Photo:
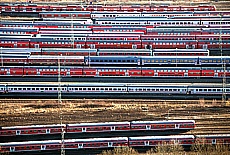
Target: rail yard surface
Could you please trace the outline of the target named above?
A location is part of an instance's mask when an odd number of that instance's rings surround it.
[[[187,119],[196,120],[196,129],[185,134],[229,134],[230,122],[229,118],[230,114],[229,106],[221,105],[221,102],[216,100],[207,101],[203,100],[195,101],[168,101],[146,100],[64,100],[61,107],[57,104],[57,100],[39,100],[0,100],[1,106],[0,110],[1,124],[3,126],[34,125],[33,124],[60,124],[60,110],[62,110],[63,119],[63,123],[103,122],[122,121],[145,120]]]
[[[113,0],[79,0],[75,1],[61,0],[52,0],[48,2],[44,0],[20,0],[16,2],[4,0],[0,3],[0,105],[0,154],[42,154],[81,155],[98,154],[104,151],[112,150],[116,153],[104,152],[103,155],[130,154],[137,154],[132,148],[140,152],[145,152],[151,149],[150,154],[154,154],[164,148],[173,154],[171,149],[177,147],[179,154],[195,153],[205,155],[214,154],[219,149],[223,155],[230,154],[230,55],[230,6],[228,1],[191,0],[187,2],[177,1],[144,1],[135,0],[131,2],[124,0],[117,2]]]

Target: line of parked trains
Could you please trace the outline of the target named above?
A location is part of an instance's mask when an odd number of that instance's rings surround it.
[[[190,148],[193,145],[216,145],[214,144],[229,145],[230,143],[230,135],[177,135],[173,136],[157,136],[135,137],[127,137],[107,138],[103,138],[81,139],[65,139],[64,141],[60,140],[37,141],[17,142],[4,143],[0,143],[0,153],[14,152],[37,151],[58,150],[63,146],[66,151],[73,150],[87,150],[110,149],[118,147],[122,147],[145,148],[150,148],[155,146],[164,144],[167,145],[179,145]]]
[[[42,23],[46,22],[47,23],[52,21],[61,22],[66,22],[73,23],[72,26],[74,23],[81,24],[91,24],[106,25],[110,26],[115,25],[138,25],[155,26],[173,26],[177,25],[190,26],[199,26],[197,25],[203,26],[214,25],[212,26],[219,25],[228,25],[230,24],[229,20],[229,16],[217,17],[200,17],[198,18],[194,16],[184,17],[165,18],[163,17],[155,18],[157,17],[130,17],[126,16],[124,17],[117,17],[113,19],[104,17],[106,18],[88,19],[76,19],[70,20],[72,19],[58,18],[47,18],[46,20],[42,21],[35,21]]]
[[[14,20],[10,21],[4,20],[0,22],[0,27],[13,27],[17,30],[14,31],[13,29],[8,29],[7,31],[3,31],[2,34],[28,34],[49,33],[46,31],[51,31],[51,34],[55,29],[61,33],[67,32],[71,33],[69,31],[75,32],[77,30],[79,31],[80,29],[74,29],[77,28],[84,28],[83,30],[86,32],[90,30],[92,31],[94,29],[101,30],[98,32],[102,32],[102,27],[106,28],[106,32],[108,32],[112,31],[115,33],[128,31],[130,33],[135,32],[139,32],[139,34],[148,34],[149,32],[160,31],[178,31],[178,33],[184,33],[187,31],[192,31],[194,35],[195,34],[216,34],[210,32],[216,29],[214,28],[218,28],[218,30],[222,30],[223,29],[223,35],[226,29],[223,28],[229,28],[229,24],[228,24],[223,21],[222,21],[220,25],[220,20],[218,21],[213,21],[208,24],[205,25],[200,23],[200,21],[198,25],[189,21],[173,22],[167,25],[163,24],[163,22],[159,20],[159,23],[155,25],[137,24],[131,23],[133,22],[122,24],[123,23],[109,24],[93,24],[91,20],[92,19],[76,19],[72,21],[68,20],[62,20],[60,18],[56,18],[61,20],[44,21],[27,21],[18,21]],[[128,28],[132,28],[132,30],[131,31],[125,30]],[[201,33],[200,31],[205,31],[205,33]],[[21,29],[18,29],[18,27],[21,27]],[[92,24],[87,24],[87,23],[91,23]],[[24,29],[22,29],[23,26]],[[40,29],[35,29],[38,28]],[[89,28],[91,29],[86,29]],[[209,33],[207,32],[210,31]]]
[[[199,66],[220,67],[224,67],[221,65],[229,66],[230,62],[230,56],[188,56],[190,57],[184,56],[178,56],[180,57],[174,56],[118,56],[120,57],[112,56],[46,56],[48,55],[43,56],[33,55],[29,56],[21,55],[15,55],[9,56],[8,54],[5,56],[1,54],[1,62],[2,66],[13,65],[19,65],[17,66],[24,65],[53,65],[57,66],[59,61],[61,66],[75,65],[82,66],[127,66],[125,67],[132,66],[136,67],[139,66],[165,66],[169,67],[170,66],[181,66],[183,67],[188,66],[192,67]]]
[[[225,70],[221,67],[188,67],[190,68],[182,67],[138,67],[139,68],[133,67],[81,67],[65,66],[60,67],[60,76],[65,77],[93,77],[136,77],[169,78],[223,78],[224,76],[229,79],[230,75],[230,67],[225,68]],[[59,70],[57,66],[12,66],[6,67],[0,66],[0,77],[10,76],[13,77],[57,77],[59,74]]]
[[[50,20],[46,18],[52,18],[52,19],[56,18],[60,18],[73,19],[79,18],[96,19],[101,18],[116,19],[120,17],[127,17],[132,18],[137,17],[141,18],[142,17],[155,17],[153,18],[161,17],[165,17],[165,19],[187,19],[194,18],[198,19],[205,18],[229,18],[230,12],[228,11],[204,11],[184,12],[174,12],[176,11],[168,12],[154,12],[156,11],[150,12],[123,12],[121,11],[117,12],[105,11],[107,12],[101,11],[92,11],[94,12],[86,11],[53,11],[51,12],[34,12],[30,13],[26,12],[2,12],[1,15],[4,16],[29,17],[38,18],[40,18],[36,20]]]
[[[54,83],[53,84],[47,83],[1,83],[0,88],[1,98],[11,97],[12,98],[37,98],[42,96],[44,98],[57,98],[58,91],[61,90],[63,98],[143,98],[141,99],[147,98],[182,99],[198,99],[202,98],[209,99],[221,99],[221,94],[225,94],[228,99],[230,92],[230,88],[228,83],[223,88],[223,84],[216,84],[212,83],[206,84],[202,83],[202,84],[193,83],[183,84],[166,84],[168,83],[160,84],[152,84],[144,83],[146,84],[126,83],[127,84],[119,83],[71,83],[59,85],[60,84]]]
[[[188,11],[216,11],[216,9],[215,5],[210,5],[190,6],[171,6],[163,5],[159,6],[151,5],[135,5],[131,6],[119,5],[108,6],[100,5],[53,5],[47,5],[27,4],[5,4],[1,3],[0,6],[0,12],[35,12],[62,11],[91,11],[89,12],[96,11],[112,11],[135,12],[143,12],[158,11],[160,12],[165,11],[163,12],[170,11],[183,11],[181,12]]]
[[[195,127],[195,121],[193,120],[167,120],[163,121],[142,121],[120,122],[113,122],[91,123],[68,124],[43,125],[21,126],[4,127],[0,127],[0,137],[5,138],[3,137],[9,136],[13,137],[14,136],[22,136],[35,135],[56,134],[61,134],[64,130],[65,134],[70,133],[96,133],[98,132],[103,134],[105,132],[124,132],[138,131],[142,132],[150,130],[157,131],[164,131],[177,130],[186,131],[193,130]]]
[[[41,55],[39,56],[46,55],[52,55],[59,56],[57,55],[68,56],[123,56],[173,56],[209,56],[210,51],[207,49],[151,49],[101,49],[78,49],[60,48],[54,49],[56,48],[0,48],[0,52],[2,56],[5,55],[10,55],[8,56],[17,55],[23,55],[27,56],[34,55]]]
[[[16,38],[2,38],[0,43],[0,47],[9,48],[73,48],[82,49],[80,48],[86,49],[90,48],[91,49],[171,49],[202,49],[217,50],[221,48],[223,49],[221,50],[228,50],[230,49],[229,36],[223,36],[227,40],[220,40],[222,39],[218,36],[214,36],[210,35],[210,36],[206,35],[207,36],[200,36],[205,40],[162,40],[158,39],[159,40],[154,40],[155,38],[152,40],[81,40],[73,39],[72,41],[70,36],[69,39],[65,40],[56,40],[56,38],[43,38],[45,37],[39,38]],[[210,38],[209,37],[217,38],[217,40],[209,40]],[[159,38],[163,38],[164,37],[159,37]],[[116,37],[113,38],[116,39]]]

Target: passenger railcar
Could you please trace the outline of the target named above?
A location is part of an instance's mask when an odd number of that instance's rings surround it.
[[[151,18],[138,18],[140,19],[134,18],[123,18],[113,19],[101,18],[97,18],[99,19],[95,19],[95,24],[107,25],[111,25],[115,24],[119,25],[120,24],[126,24],[145,25],[152,25],[156,26],[165,25],[177,25],[181,26],[184,25],[188,26],[195,25],[201,25],[218,24],[216,25],[223,24],[230,24],[230,22],[228,19],[222,20],[216,19],[211,20],[207,19],[198,20],[200,19],[192,19],[188,20],[184,19],[180,19],[176,20],[172,19],[168,19],[166,20],[162,18],[157,19]]]
[[[177,135],[175,136],[157,136],[139,137],[129,137],[129,146],[132,147],[149,147],[149,148],[154,146],[166,144],[169,145],[174,145],[176,144],[184,146],[189,146],[193,145],[195,141],[195,137],[192,135]]]
[[[39,13],[39,14],[41,18],[69,18],[71,21],[71,18],[90,18],[90,16],[91,12],[89,11],[70,11],[72,12],[64,11],[60,11],[56,12],[52,11],[53,12],[45,12]],[[93,24],[89,22],[84,22],[86,23],[82,23],[85,24]]]
[[[121,65],[123,64],[128,65],[143,66],[147,66],[151,65],[153,66],[158,65],[156,66],[163,65],[176,65],[180,66],[181,65],[186,66],[191,65],[189,66],[206,65],[222,65],[221,61],[222,62],[223,60],[226,64],[227,66],[229,63],[229,58],[227,57],[207,57],[203,56],[197,57],[196,56],[186,57],[181,56],[181,57],[172,56],[168,57],[167,56],[143,57],[126,56],[114,57],[97,57],[94,56],[90,57],[85,57],[85,64],[87,65],[91,64],[89,65]]]
[[[196,140],[197,144],[203,144],[203,143],[211,145],[220,144],[229,144],[230,142],[230,136],[229,134],[225,134],[221,135],[222,134],[217,134],[215,135],[196,135]]]
[[[0,34],[16,35],[17,34],[23,35],[26,34],[37,34],[39,33],[39,29],[37,28],[24,28],[18,27],[20,28],[10,27],[5,28],[7,27],[0,27]]]

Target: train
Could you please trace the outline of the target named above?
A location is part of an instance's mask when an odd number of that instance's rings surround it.
[[[91,12],[96,11],[110,11],[114,12],[115,11],[120,12],[118,11],[129,12],[147,12],[158,11],[162,12],[171,11],[176,11],[174,12],[180,11],[184,12],[185,11],[216,11],[216,9],[215,5],[210,5],[190,6],[172,6],[162,5],[158,6],[154,5],[128,5],[124,6],[118,5],[109,6],[99,5],[64,5],[60,6],[54,5],[41,5],[33,4],[27,3],[29,4],[0,4],[0,11],[3,12],[22,12],[31,13],[38,12],[67,11],[71,12],[72,11],[87,11]]]
[[[41,83],[1,83],[0,88],[1,98],[40,98],[38,97],[47,98],[57,98],[59,90],[62,92],[62,98],[102,98],[100,99],[109,98],[114,98],[112,99],[121,98],[139,98],[143,99],[147,98],[160,99],[206,99],[221,99],[223,94],[225,94],[228,100],[230,92],[229,84],[223,85],[224,84],[209,83],[207,84],[203,83],[199,84],[195,83],[173,84],[163,83],[165,84],[151,84],[147,83],[143,84],[137,83],[84,83],[64,83],[60,84],[54,83],[45,83],[39,82]]]
[[[100,27],[107,27],[114,28],[119,27],[117,28],[128,27],[139,27],[140,29],[143,28],[147,29],[148,28],[157,28],[157,30],[165,28],[170,29],[176,30],[191,29],[196,29],[201,31],[204,27],[204,29],[211,28],[221,28],[219,27],[225,28],[229,28],[229,25],[227,24],[220,24],[213,22],[211,24],[205,25],[180,25],[181,24],[173,25],[146,25],[142,24],[136,25],[130,23],[128,24],[118,24],[120,25],[112,24],[108,25],[90,24],[85,24],[88,23],[92,23],[91,19],[76,19],[71,21],[71,22],[67,20],[63,21],[62,20],[58,21],[59,20],[47,21],[28,21],[28,18],[27,21],[15,21],[17,20],[7,21],[5,20],[0,22],[0,27],[13,27],[18,28],[16,27],[39,28],[49,28],[66,28],[61,31],[65,31],[65,29],[70,30],[69,27],[72,30],[74,30],[74,28],[91,28],[91,29],[95,27],[97,28]],[[34,29],[35,31],[33,32],[37,32],[39,30]],[[27,31],[27,33],[32,33],[29,31]]]
[[[133,17],[122,17],[113,19],[107,18],[87,19],[81,19],[83,18],[78,19],[74,19],[56,18],[52,19],[52,18],[42,21],[13,21],[17,23],[12,23],[12,21],[2,21],[0,24],[1,27],[5,25],[11,25],[9,26],[16,25],[23,25],[27,24],[35,25],[35,27],[47,27],[47,25],[51,28],[50,24],[51,25],[55,25],[52,23],[56,23],[56,27],[64,27],[63,23],[69,23],[69,27],[73,28],[77,25],[84,24],[89,24],[87,25],[83,25],[86,26],[91,27],[95,25],[98,26],[102,25],[103,26],[112,26],[117,25],[121,26],[130,25],[149,27],[168,26],[176,26],[174,25],[183,26],[187,26],[206,27],[213,27],[219,25],[224,25],[230,25],[229,20],[230,18],[225,17],[221,18],[207,18],[209,17],[203,18],[198,18],[200,19],[194,18],[193,20],[190,16],[190,19],[182,18],[184,19],[177,19],[175,18],[171,19],[160,17],[162,18],[148,17],[137,18]],[[21,24],[16,24],[19,23]]]
[[[164,131],[177,130],[186,131],[193,130],[195,127],[195,121],[193,120],[166,120],[164,121],[141,121],[119,122],[109,122],[93,123],[89,123],[67,124],[63,124],[45,125],[41,125],[21,126],[1,127],[0,130],[0,137],[4,138],[5,137],[23,136],[36,135],[57,134],[61,134],[61,132],[65,131],[65,134],[72,133],[78,133],[76,134],[85,133],[99,133],[103,134],[103,132],[128,132],[137,131],[141,132],[148,131]]]
[[[229,79],[230,75],[230,67],[225,68],[219,67],[166,67],[168,68],[162,67],[85,67],[65,66],[61,66],[60,69],[56,66],[11,66],[5,67],[7,66],[0,66],[0,77],[44,77],[44,78],[49,77],[56,77],[60,74],[61,77],[81,78],[88,77],[98,78],[99,77],[121,77],[119,78],[126,77],[137,78],[141,77],[162,78],[187,78],[185,79],[194,78],[207,78],[220,79],[224,77]]]
[[[24,54],[28,56],[33,55],[41,55],[39,56],[46,55],[54,55],[59,56],[57,55],[68,56],[209,56],[210,51],[207,49],[78,49],[58,48],[59,49],[51,48],[38,48],[40,49],[34,48],[0,48],[1,52],[1,54],[6,55],[22,55]]]
[[[147,67],[151,67],[155,66],[156,67],[164,66],[171,67],[169,66],[178,67],[193,67],[197,66],[206,67],[228,67],[230,64],[230,57],[226,56],[188,56],[190,57],[184,56],[118,56],[120,57],[112,56],[53,56],[45,55],[41,56],[37,55],[13,54],[12,55],[6,54],[1,54],[1,62],[2,66],[7,66],[16,65],[21,66],[28,65],[32,66],[41,65],[51,65],[58,66],[59,63],[62,66],[74,65],[77,66],[118,66]]]
[[[177,144],[188,148],[194,145],[216,145],[214,144],[229,145],[230,143],[230,136],[226,134],[222,135],[183,135],[161,136],[156,136],[134,137],[126,137],[106,138],[102,138],[80,139],[71,139],[59,140],[37,141],[16,142],[4,143],[0,143],[1,149],[1,153],[23,152],[32,151],[40,151],[44,152],[50,150],[55,151],[60,150],[62,146],[66,151],[73,150],[77,151],[84,150],[84,151],[88,150],[109,149],[121,147],[144,148],[148,149],[154,147],[158,145],[173,145]]]
[[[208,11],[204,12],[204,11],[184,12],[113,12],[105,11],[107,12],[101,11],[97,11],[93,12],[87,11],[70,11],[72,12],[66,11],[53,11],[51,12],[41,12],[35,15],[34,16],[34,17],[41,18],[41,20],[46,20],[46,18],[66,18],[72,20],[70,19],[81,18],[88,18],[92,19],[105,18],[116,19],[120,17],[124,17],[131,18],[136,17],[140,18],[147,17],[152,17],[157,18],[157,17],[161,18],[165,17],[165,19],[181,19],[182,17],[187,18],[187,17],[199,19],[206,18],[220,18],[224,19],[225,18],[229,18],[230,12],[228,11]]]
[[[7,38],[1,38],[0,47],[7,48],[66,48],[89,49],[201,49],[218,50],[222,49],[222,51],[227,51],[230,49],[230,45],[228,36],[227,36],[226,40],[222,40],[221,37],[215,37],[219,39],[217,40],[209,40],[208,36],[204,36],[204,40],[148,40],[79,40],[72,38],[74,39],[58,40],[54,38],[43,38],[45,37],[37,38],[22,38],[18,37],[18,38],[13,37]],[[158,38],[162,38],[164,37],[160,37]],[[116,38],[115,36],[114,39]]]
[[[44,34],[51,34],[49,33],[57,34],[64,33],[62,34],[71,33],[76,33],[83,32],[88,34],[109,33],[113,33],[117,34],[123,32],[127,32],[131,34],[135,32],[138,34],[154,34],[162,33],[159,35],[164,35],[164,33],[168,34],[174,34],[174,33],[178,35],[183,34],[195,35],[210,34],[220,34],[221,31],[223,35],[224,34],[229,34],[229,29],[230,25],[223,21],[220,25],[218,21],[213,21],[208,24],[204,25],[204,24],[199,25],[195,24],[191,25],[187,25],[188,21],[185,25],[174,23],[176,25],[151,25],[141,24],[135,25],[131,23],[121,24],[123,23],[117,24],[102,24],[104,25],[96,24],[85,24],[88,23],[92,23],[92,21],[88,19],[77,19],[79,20],[69,21],[19,21],[1,21],[0,25],[1,29],[0,31],[2,35],[13,35]]]

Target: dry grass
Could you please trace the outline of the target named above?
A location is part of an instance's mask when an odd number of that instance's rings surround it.
[[[189,152],[185,152],[183,147],[182,146],[177,144],[173,145],[169,145],[165,143],[163,143],[151,149],[145,153],[141,153],[141,155],[229,155],[230,153],[229,148],[230,150],[230,147],[226,145],[219,144],[215,145],[205,145],[201,143],[197,143],[193,146],[191,147],[191,151]],[[120,148],[115,148],[115,149],[111,151],[112,150],[101,152],[103,153],[99,155],[137,155],[139,154],[135,149],[127,147],[118,147]],[[196,148],[195,150],[193,149]]]

